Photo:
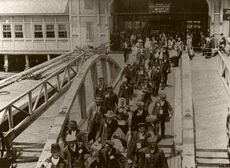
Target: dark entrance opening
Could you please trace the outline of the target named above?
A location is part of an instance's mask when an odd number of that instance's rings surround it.
[[[111,7],[112,22],[111,29],[111,41],[117,44],[113,47],[118,49],[121,44],[125,37],[130,37],[131,33],[135,32],[142,35],[142,37],[145,37],[155,33],[164,32],[179,32],[184,34],[188,31],[192,33],[201,33],[199,32],[207,33],[209,28],[208,25],[208,5],[206,0],[140,0],[114,0],[114,1]]]

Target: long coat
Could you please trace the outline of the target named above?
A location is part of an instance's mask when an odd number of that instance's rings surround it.
[[[125,158],[119,151],[114,148],[112,148],[112,152],[111,150],[110,155],[105,149],[104,147],[103,149],[99,151],[99,163],[98,168],[125,168],[126,163],[126,159]]]
[[[158,149],[158,148],[152,153],[151,153],[149,148],[145,148],[147,149],[142,152],[141,162],[142,168],[168,168],[168,164],[163,151]]]
[[[48,157],[50,158],[47,158],[43,164],[42,164],[40,168],[48,168],[48,166],[52,168],[69,168],[67,163],[61,156],[60,159],[57,165],[55,166],[51,159],[53,157]]]
[[[166,99],[163,105],[161,105],[161,101],[159,100],[157,101],[156,102],[153,109],[153,114],[160,120],[166,121],[167,120],[169,116],[169,112],[173,111],[172,110],[172,108],[168,101]],[[162,113],[161,115],[161,111],[162,109]]]
[[[146,122],[146,118],[148,114],[148,112],[144,110],[143,109],[142,115],[138,116],[137,113],[138,115],[138,110],[137,110],[135,111],[134,111],[132,116],[131,123],[131,129],[133,130],[137,130],[137,125],[140,123],[145,123]]]
[[[84,156],[89,153],[88,149],[84,146],[80,147],[76,146],[76,150],[74,151],[72,151],[67,145],[64,149],[63,154],[63,158],[66,160],[68,164],[68,168],[85,168],[85,161]]]
[[[117,120],[114,119],[113,118],[109,124],[108,122],[105,117],[102,121],[102,122],[100,130],[99,135],[101,138],[102,144],[106,144],[105,143],[106,140],[110,140],[113,134],[117,128],[118,126]]]

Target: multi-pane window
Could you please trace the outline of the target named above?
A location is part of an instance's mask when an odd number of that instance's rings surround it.
[[[46,26],[46,38],[54,38],[55,36],[54,25],[50,24],[49,24],[47,25]]]
[[[15,25],[15,38],[23,38],[23,30],[22,25]]]
[[[94,37],[94,35],[93,30],[94,32],[93,27],[93,23],[91,22],[86,22],[86,40],[89,41],[93,41]]]
[[[59,24],[58,27],[58,37],[61,38],[67,38],[67,29],[66,24]]]
[[[3,38],[11,38],[11,25],[7,24],[8,25],[3,25]]]
[[[43,38],[42,25],[34,25],[34,37],[37,38]]]

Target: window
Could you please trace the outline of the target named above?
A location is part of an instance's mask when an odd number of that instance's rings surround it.
[[[54,38],[55,36],[54,25],[46,25],[46,37],[49,38]]]
[[[214,3],[214,13],[220,13],[220,7],[222,2],[219,0],[215,0]]]
[[[58,37],[61,38],[67,38],[67,29],[65,24],[59,24],[58,27]]]
[[[23,38],[23,32],[22,25],[15,25],[15,38]]]
[[[91,41],[93,41],[94,37],[93,30],[94,32],[93,27],[93,23],[91,22],[86,22],[86,32],[87,30],[86,36],[86,40]]]
[[[34,25],[34,37],[37,38],[43,38],[42,25]]]
[[[3,25],[3,38],[11,38],[11,25]]]

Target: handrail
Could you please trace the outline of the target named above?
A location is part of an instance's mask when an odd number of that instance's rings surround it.
[[[38,163],[36,167],[40,167],[40,165],[44,160],[44,159],[50,155],[50,145],[55,142],[62,144],[63,141],[62,136],[64,133],[71,109],[77,95],[79,95],[81,87],[82,86],[86,76],[91,67],[97,62],[97,60],[105,59],[108,63],[113,63],[120,68],[120,65],[110,57],[103,55],[94,55],[94,56],[89,59],[91,60],[87,60],[82,68],[79,72],[75,79],[75,80],[68,91],[66,96],[69,99],[65,99],[62,105],[59,110],[59,114],[56,116],[55,121],[58,121],[58,123],[55,122],[53,128],[52,126],[51,132],[52,136],[50,136],[50,139],[48,138],[42,153],[39,159]],[[118,86],[118,84],[122,79],[122,71],[118,70],[120,71],[115,80],[113,86],[114,88]],[[79,123],[83,123],[84,117],[83,119],[80,112],[78,112],[77,115],[77,122]]]

